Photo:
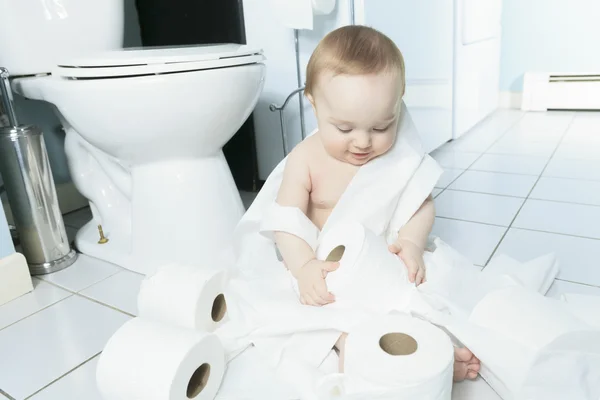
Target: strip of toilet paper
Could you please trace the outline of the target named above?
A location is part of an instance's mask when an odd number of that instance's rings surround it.
[[[286,27],[294,29],[313,29],[313,17],[316,15],[326,15],[331,13],[335,9],[336,0],[271,0],[272,7],[278,20]]]
[[[494,291],[484,297],[474,309],[469,319],[472,327],[463,327],[457,335],[482,361],[481,376],[506,400],[528,398],[559,399],[563,398],[596,399],[600,392],[600,331],[581,320],[571,313],[563,302],[540,295],[521,286],[515,286]],[[595,392],[597,397],[590,397]]]
[[[561,295],[561,300],[567,304],[567,308],[575,315],[587,323],[599,329],[600,329],[600,296],[596,295],[587,295],[572,293],[565,293]]]
[[[195,266],[176,264],[169,264],[161,267],[153,274],[146,277],[141,285],[137,300],[138,304],[138,315],[142,317],[184,328],[212,332],[227,321],[227,304],[224,293],[226,281],[226,271],[209,268],[200,268]]]
[[[550,253],[524,263],[520,263],[504,254],[501,254],[493,258],[487,266],[483,269],[482,273],[486,276],[489,274],[501,275],[500,274],[508,275],[527,288],[545,295],[559,273],[559,263],[554,253]]]
[[[350,331],[346,340],[344,370],[346,377],[345,391],[350,395],[361,393],[369,396],[363,398],[375,398],[371,395],[388,396],[410,400],[449,400],[451,396],[454,356],[453,346],[449,337],[444,331],[432,324],[405,314],[393,313],[388,315],[375,317]]]
[[[319,235],[319,230],[309,218],[297,207],[280,206],[277,202],[273,202],[265,214],[260,226],[260,233],[274,242],[274,232],[278,231],[288,233],[296,236],[303,240],[314,250],[316,249]]]
[[[147,400],[151,399],[170,400],[213,400],[223,380],[225,365],[224,349],[215,334],[174,327],[138,317],[127,322],[109,339],[99,359],[96,374],[97,387],[106,400]]]
[[[386,314],[392,311],[403,310],[408,301],[408,297],[415,286],[409,282],[406,266],[398,256],[390,252],[384,236],[378,236],[358,222],[346,221],[333,226],[321,236],[315,256],[320,260],[339,261],[340,265],[336,271],[327,274],[326,281],[328,288],[336,297],[336,301],[327,307],[349,308],[382,314]]]

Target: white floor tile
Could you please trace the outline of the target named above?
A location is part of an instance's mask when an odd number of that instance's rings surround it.
[[[63,219],[66,226],[70,226],[76,228],[80,228],[92,219],[92,214],[90,209],[91,208],[87,207],[82,209],[71,212],[63,216]]]
[[[133,315],[137,315],[137,296],[139,292],[140,286],[145,276],[126,270],[124,270],[82,291],[81,294],[85,296],[101,302]]]
[[[467,221],[478,222],[503,226],[509,226],[514,217],[523,203],[524,199],[492,195],[451,190],[446,190],[435,199],[436,214],[441,217],[449,218]]]
[[[540,157],[524,156],[508,155],[484,154],[481,158],[474,163],[469,169],[474,170],[493,172],[498,172],[533,175],[540,175],[548,161],[548,157]]]
[[[478,136],[474,134],[468,133],[466,135],[451,142],[447,144],[445,148],[451,151],[466,152],[478,153],[482,153],[492,146],[497,139],[497,137],[483,136]]]
[[[593,286],[591,286],[574,283],[559,280],[555,280],[553,284],[546,295],[547,297],[558,298],[564,293],[571,293],[587,295],[595,295],[600,296],[600,288]]]
[[[560,271],[558,278],[570,281],[600,286],[600,248],[600,241],[569,236],[511,228],[502,241],[495,254],[504,254],[523,262],[551,253],[555,254],[560,263]]]
[[[0,331],[0,371],[0,387],[11,396],[20,399],[30,395],[71,370],[101,351],[112,334],[130,318],[123,314],[78,296],[72,296],[20,322]]]
[[[59,380],[33,396],[29,399],[36,400],[65,400],[69,399],[92,400],[103,400],[101,395],[96,386],[96,369],[99,358],[98,355],[91,360]]]
[[[466,170],[460,169],[453,169],[445,168],[444,172],[438,181],[435,186],[437,188],[445,188],[465,171]]]
[[[116,265],[79,253],[75,263],[69,267],[56,273],[40,276],[40,279],[50,282],[72,291],[77,292],[86,288],[118,272],[124,270]]]
[[[550,200],[567,202],[594,205],[600,206],[600,181],[593,181],[558,178],[541,177],[531,194],[530,198],[535,199]]]
[[[567,159],[591,159],[600,160],[600,142],[596,143],[571,143],[565,142],[560,144],[552,158]]]
[[[600,126],[591,127],[586,124],[576,124],[569,129],[563,139],[563,143],[575,144],[592,145],[596,145],[600,144]]]
[[[484,379],[479,376],[474,380],[467,380],[453,384],[452,396],[452,400],[503,400],[489,385]]]
[[[528,112],[520,119],[517,125],[527,131],[552,132],[565,132],[569,127],[573,121],[575,114],[574,112],[552,111],[547,112]]]
[[[0,330],[49,306],[62,300],[71,295],[71,293],[33,277],[34,290],[11,301],[1,306],[0,307]]]
[[[452,151],[442,150],[437,150],[431,153],[432,156],[442,167],[452,169],[467,169],[479,156],[480,158],[480,153],[472,153]]]
[[[557,130],[539,130],[533,129],[517,124],[509,130],[507,132],[503,137],[503,139],[523,140],[528,141],[544,142],[548,142],[558,144],[565,133],[565,130],[561,129]]]
[[[572,204],[530,199],[525,204],[519,213],[513,225],[515,227],[550,232],[594,238],[600,239],[600,207],[593,206]]]
[[[537,180],[537,176],[478,171],[468,170],[449,186],[449,189],[469,191],[492,194],[521,197],[527,197]]]
[[[518,139],[511,137],[503,137],[486,152],[489,154],[504,154],[511,155],[534,156],[545,157],[549,158],[557,147],[557,143],[550,141],[534,141]]]
[[[434,188],[432,192],[432,196],[435,198],[436,197],[441,193],[443,189],[435,188]]]
[[[553,177],[557,177],[577,179],[600,180],[600,160],[588,159],[566,159],[554,158],[550,160],[542,176]]]
[[[463,221],[450,220],[442,218],[436,218],[433,228],[432,234],[439,237],[470,260],[475,264],[482,266],[486,265],[487,261],[501,239],[507,228],[499,227]]]

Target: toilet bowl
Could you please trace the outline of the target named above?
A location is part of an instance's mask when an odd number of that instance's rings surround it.
[[[223,153],[222,148],[247,119],[255,106],[264,83],[265,67],[261,50],[235,44],[114,50],[112,45],[55,59],[51,71],[39,70],[37,75],[13,78],[12,88],[24,97],[53,104],[66,133],[65,149],[73,182],[82,195],[89,200],[93,217],[76,235],[75,246],[83,253],[143,274],[151,273],[158,266],[169,261],[202,265],[217,262],[227,251],[233,229],[245,210]]]

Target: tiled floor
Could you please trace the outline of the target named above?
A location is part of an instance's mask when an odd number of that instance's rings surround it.
[[[437,211],[434,233],[484,268],[494,255],[503,253],[523,261],[553,251],[561,261],[561,272],[548,295],[554,296],[568,292],[600,295],[600,185],[600,114],[562,112],[525,114],[515,110],[500,110],[464,136],[444,146],[432,154],[446,170],[434,193]],[[75,265],[63,271],[34,279],[35,288],[33,292],[0,307],[0,399],[70,400],[101,400],[95,385],[95,370],[99,355],[109,337],[126,321],[137,314],[136,297],[142,276],[112,265],[81,255]],[[484,381],[480,380],[455,385],[453,400],[499,400]],[[65,221],[70,237],[90,218],[89,210],[85,209],[66,215]],[[243,376],[238,383],[257,388],[259,382],[270,382],[271,377],[259,375]],[[257,371],[257,361],[248,354],[237,361],[228,374],[232,374],[250,364]],[[271,387],[260,399],[284,399],[285,395],[275,387]],[[220,398],[233,399],[226,394],[231,387],[225,383]],[[245,204],[252,202],[252,194],[242,193]]]

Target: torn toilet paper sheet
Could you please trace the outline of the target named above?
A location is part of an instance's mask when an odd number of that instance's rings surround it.
[[[522,264],[504,254],[501,254],[493,258],[490,262],[483,270],[483,274],[501,274],[508,275],[516,279],[523,285],[533,290],[545,295],[558,275],[559,269],[558,259],[551,253]],[[550,269],[547,265],[551,265]]]
[[[600,296],[594,295],[586,295],[574,293],[565,293],[561,295],[561,299],[566,303],[569,310],[585,322],[600,329]]]
[[[545,297],[521,284],[495,290],[484,296],[474,308],[467,319],[447,313],[431,313],[429,317],[456,337],[481,360],[481,375],[504,400],[555,399],[575,398],[585,400],[597,399],[600,394],[600,331],[576,317],[561,301]]]

